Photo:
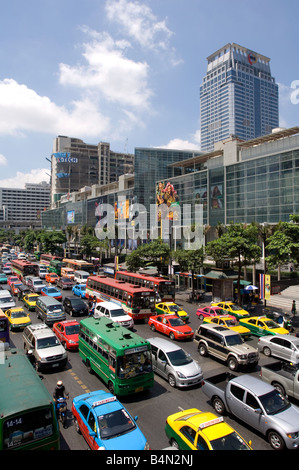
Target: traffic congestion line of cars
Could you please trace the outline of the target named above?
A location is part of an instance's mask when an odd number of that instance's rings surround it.
[[[242,370],[250,371],[255,369],[259,360],[259,353],[288,361],[298,358],[294,352],[297,347],[294,336],[266,317],[253,317],[246,311],[230,302],[218,302],[195,312],[201,323],[195,331],[188,325],[189,315],[173,302],[158,302],[155,314],[148,319],[148,326],[157,336],[149,338],[153,371],[168,381],[171,387],[186,388],[196,385],[208,396],[217,413],[223,415],[225,405],[227,414],[244,418],[229,407],[219,379],[205,378],[198,362],[177,345],[176,341],[193,340],[201,357],[210,356],[226,364],[231,371]],[[38,371],[64,368],[68,360],[67,350],[78,350],[79,340],[79,321],[66,319],[65,314],[87,316],[89,312],[86,303],[86,284],[72,283],[72,296],[66,296],[62,302],[63,294],[53,285],[60,279],[50,275],[44,280],[51,285],[39,288],[43,283],[42,279],[29,277],[25,281],[31,293],[21,290],[21,284],[13,276],[5,281],[11,292],[0,290],[0,300],[9,294],[18,298],[29,311],[35,312],[44,321],[33,325],[28,313],[21,307],[4,308],[12,329],[23,329],[24,347],[28,356]],[[76,430],[83,435],[91,449],[148,449],[149,445],[136,424],[137,417],[133,418],[114,395],[99,390],[73,398],[72,410]],[[212,413],[192,408],[173,414],[167,418],[165,433],[174,447],[184,450],[252,449],[251,442],[247,442],[226,422]],[[268,384],[267,392],[287,410],[293,410],[293,415],[285,413],[285,424],[278,423],[276,428],[265,431],[253,423],[255,418],[260,421],[269,417],[268,401],[259,400],[258,407],[249,398],[254,389],[244,389],[233,397],[240,402],[240,407],[247,406],[250,412],[244,422],[264,433],[273,449],[299,447],[299,422],[296,417],[294,427],[290,423],[299,412],[296,406],[290,408],[287,400],[279,391],[279,400],[274,386]],[[105,316],[131,330],[134,325],[121,316],[113,302],[101,302],[95,307],[94,317]],[[46,299],[50,302],[52,297],[59,304],[64,315],[58,322],[55,317],[47,326],[47,318],[42,317],[40,304]],[[242,385],[227,375],[224,382],[230,384],[228,390],[234,394],[233,386]],[[254,348],[246,340],[252,335],[259,336],[258,347]],[[289,356],[283,356],[282,349],[290,337]],[[262,376],[253,383],[259,388],[263,382]],[[246,373],[240,376],[251,379],[251,375]],[[56,311],[54,307],[48,318]],[[168,336],[171,342],[162,337]],[[18,312],[20,321],[16,321]],[[213,396],[209,390],[214,390]]]

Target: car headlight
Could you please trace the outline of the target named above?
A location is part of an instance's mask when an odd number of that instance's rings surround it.
[[[76,344],[76,342],[72,340],[69,340],[69,343],[72,344]]]
[[[247,355],[245,354],[243,355],[239,355],[238,357],[242,360],[243,360],[247,359]]]
[[[293,433],[287,433],[287,437],[291,439],[297,439],[299,436],[299,432],[295,432]]]
[[[177,371],[177,374],[179,378],[186,378],[186,376],[179,371]]]

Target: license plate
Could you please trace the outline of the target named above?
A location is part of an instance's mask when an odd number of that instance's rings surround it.
[[[135,391],[136,393],[139,392],[143,391],[143,386],[136,388]]]
[[[56,364],[52,364],[52,367],[58,367],[59,365],[59,363],[54,363]]]

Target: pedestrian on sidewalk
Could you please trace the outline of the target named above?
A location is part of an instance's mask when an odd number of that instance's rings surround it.
[[[293,300],[291,312],[293,316],[295,316],[297,312],[296,311],[296,304],[295,300]]]

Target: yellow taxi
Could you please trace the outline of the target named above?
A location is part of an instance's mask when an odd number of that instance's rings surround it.
[[[8,319],[9,321],[11,331],[12,330],[24,329],[27,326],[31,324],[31,320],[29,316],[25,311],[24,309],[19,307],[15,307],[7,310],[4,312]]]
[[[246,318],[250,316],[249,312],[237,305],[230,301],[226,301],[228,302],[219,302],[211,303],[212,306],[217,306],[225,310],[230,314],[237,318],[238,319],[242,318]]]
[[[23,297],[24,306],[30,311],[34,311],[36,306],[36,302],[39,296],[39,295],[35,293],[31,293],[26,295]]]
[[[212,317],[207,317],[204,319],[204,323],[215,323],[215,324],[223,326],[232,330],[238,333],[243,337],[248,338],[251,334],[251,333],[250,329],[249,329],[244,326],[240,324],[236,318],[230,315],[220,315]]]
[[[257,317],[252,317],[240,320],[240,324],[250,329],[252,334],[259,336],[273,335],[282,334],[289,334],[288,330],[282,327],[277,323],[271,319],[270,319],[265,316],[255,316]]]
[[[195,408],[190,409],[178,412],[169,416],[166,421],[165,432],[172,446],[180,450],[252,450],[251,446],[251,442],[247,443],[230,425],[223,421],[223,417],[219,417],[210,412],[203,412]]]
[[[172,302],[161,302],[157,304],[156,305],[156,313],[159,314],[164,314],[176,315],[180,317],[184,322],[188,321],[189,317],[188,313],[183,310],[176,304]]]

